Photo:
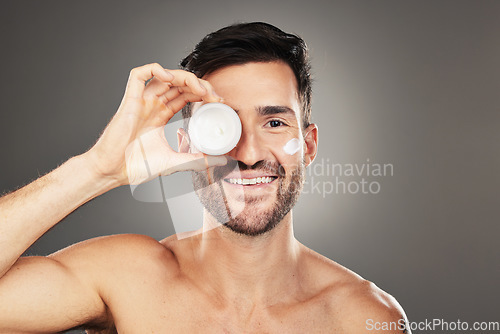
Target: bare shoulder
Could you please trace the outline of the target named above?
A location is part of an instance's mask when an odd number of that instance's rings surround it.
[[[117,235],[92,239],[75,244],[46,257],[37,256],[20,258],[3,278],[0,283],[0,332],[31,332],[48,332],[52,333],[79,326],[102,328],[110,327],[113,321],[110,309],[118,304],[113,301],[121,301],[130,294],[130,288],[156,280],[174,278],[176,267],[175,258],[169,250],[152,238],[136,235]]]
[[[309,258],[311,272],[320,285],[319,293],[320,299],[325,305],[326,312],[336,328],[341,327],[343,333],[411,333],[404,326],[407,320],[404,311],[395,298],[372,283],[352,271],[333,261],[309,249],[305,252]]]
[[[349,333],[410,333],[406,328],[407,318],[402,308],[394,297],[379,288],[373,283],[366,280],[361,281],[352,285],[346,293],[344,301],[343,322],[342,327]]]
[[[156,240],[146,235],[132,234],[119,234],[99,237],[83,241],[63,249],[49,256],[59,259],[63,259],[76,256],[81,257],[79,260],[88,257],[93,259],[98,258],[109,264],[115,260],[118,254],[120,258],[129,257],[131,259],[145,257],[168,256],[170,250]]]
[[[156,240],[148,236],[133,234],[121,234],[94,238],[72,245],[49,256],[50,257],[83,276],[102,281],[109,281],[109,276],[131,274],[141,272],[149,272],[153,270],[163,270],[171,272],[175,270],[175,258],[170,250]]]

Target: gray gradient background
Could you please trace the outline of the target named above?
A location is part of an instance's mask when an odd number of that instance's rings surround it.
[[[353,270],[395,296],[405,309],[411,321],[440,318],[450,321],[499,321],[500,245],[499,241],[500,92],[500,2],[496,1],[199,1],[2,1],[0,70],[1,76],[0,123],[1,161],[0,191],[12,190],[51,170],[70,157],[83,152],[93,144],[119,105],[130,68],[155,61],[171,69],[207,33],[236,21],[268,20],[286,31],[301,34],[310,46],[315,80],[312,118],[320,130],[319,161],[329,159],[330,163],[364,163],[368,157],[373,162],[394,164],[394,176],[370,178],[381,183],[381,192],[376,195],[356,194],[304,194],[294,212],[296,237],[304,244]],[[31,247],[29,254],[47,254],[76,242],[96,236],[120,233],[141,233],[160,239],[175,232],[165,204],[138,202],[125,186],[106,194],[78,209]],[[325,182],[332,178],[317,176],[315,180]]]

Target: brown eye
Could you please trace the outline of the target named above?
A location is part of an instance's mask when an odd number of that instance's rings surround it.
[[[269,122],[269,126],[272,127],[278,127],[284,125],[284,123],[280,121],[276,120],[273,120]]]

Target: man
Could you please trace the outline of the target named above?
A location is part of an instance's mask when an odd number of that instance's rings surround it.
[[[317,149],[317,127],[310,122],[311,81],[305,43],[299,38],[262,22],[229,26],[207,36],[181,64],[186,70],[166,70],[158,64],[150,64],[132,70],[121,105],[99,140],[89,151],[70,159],[58,168],[25,187],[0,199],[0,333],[47,333],[82,327],[92,332],[145,333],[369,333],[391,323],[390,333],[406,332],[401,325],[405,320],[404,312],[393,298],[357,275],[300,244],[293,236],[292,210],[302,187],[305,167],[314,160]],[[97,238],[74,245],[46,257],[20,257],[30,245],[67,215],[90,199],[121,185],[141,183],[154,177],[188,169],[193,170],[194,187],[204,206],[203,231],[187,238],[169,237],[159,242],[149,237],[137,235],[120,235]],[[199,104],[223,101],[237,111],[242,124],[242,136],[236,147],[224,156],[206,158],[191,145],[186,131],[178,131],[179,152],[173,152],[163,136],[163,127],[181,108],[187,118]],[[292,140],[300,144],[295,153],[284,149]],[[223,215],[228,212],[239,212],[228,220]]]

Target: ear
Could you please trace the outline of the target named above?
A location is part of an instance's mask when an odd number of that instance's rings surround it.
[[[183,129],[185,128],[179,128],[177,131],[178,148],[178,152],[181,153],[190,153],[190,142],[188,133]]]
[[[318,143],[318,127],[314,124],[310,124],[304,132],[304,139],[305,145],[304,158],[306,166],[308,166],[313,162],[315,158],[317,153]]]

